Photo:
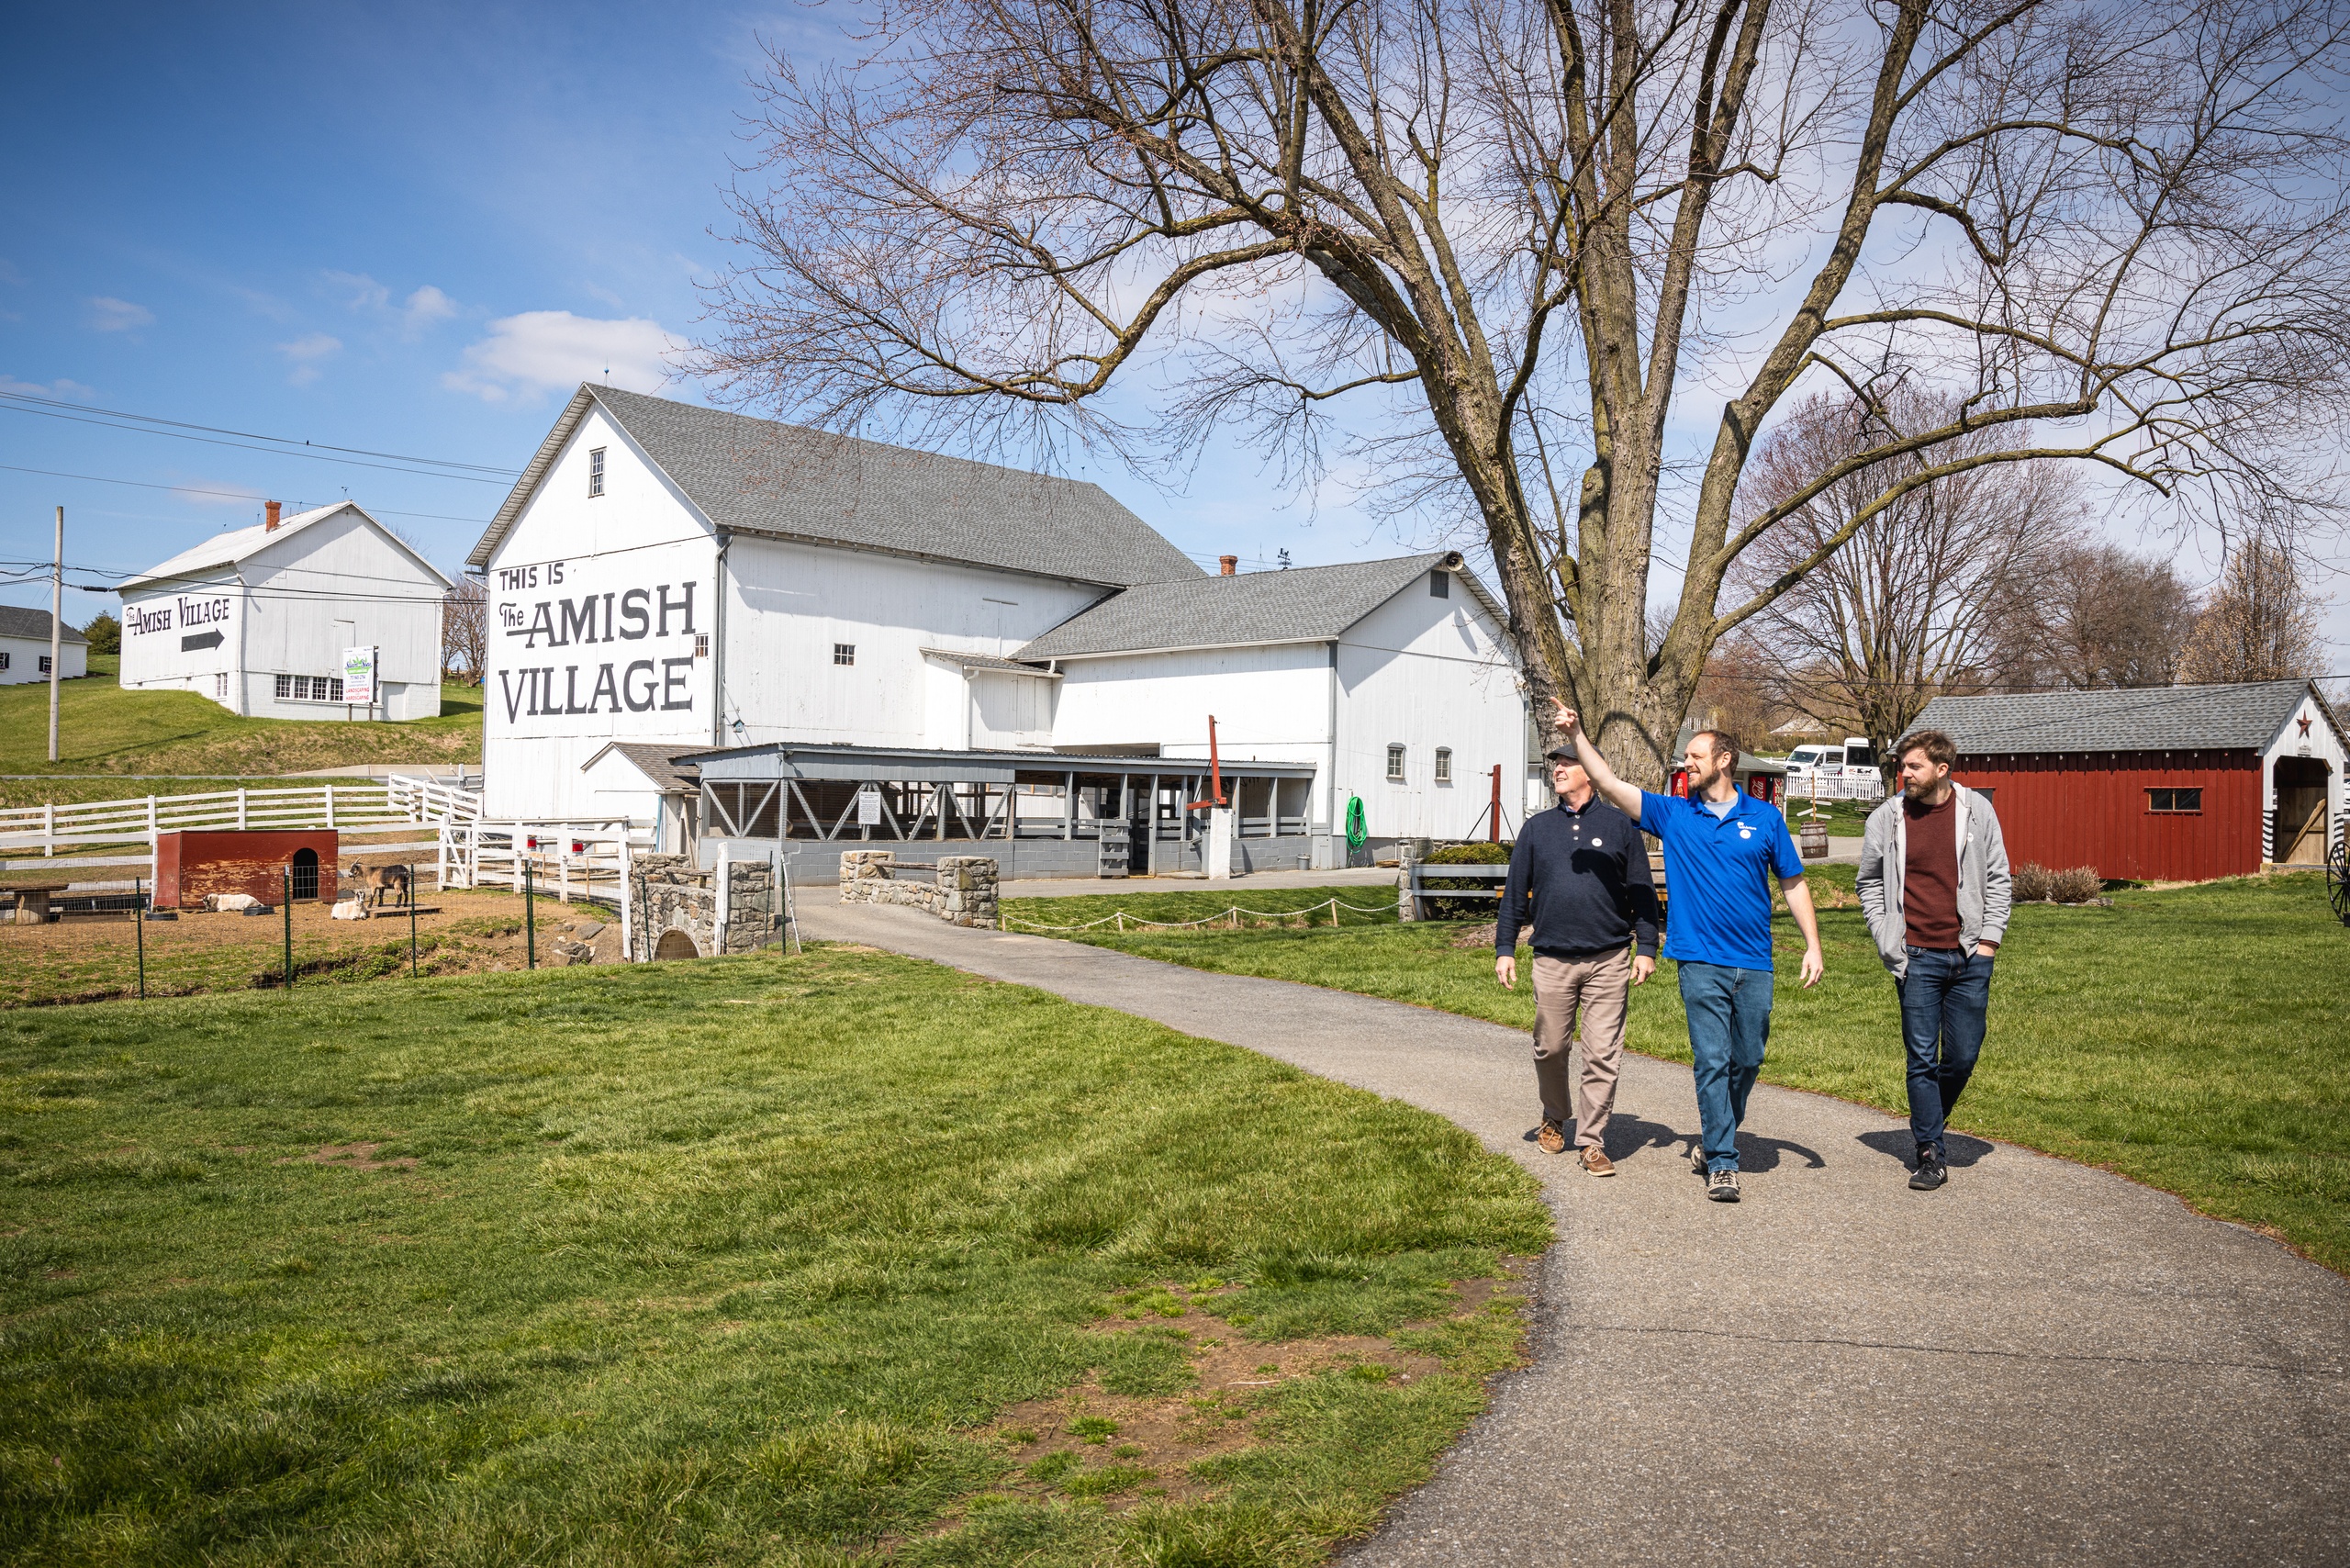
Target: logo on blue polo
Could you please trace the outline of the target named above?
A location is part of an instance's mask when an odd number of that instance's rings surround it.
[[[1751,826],[1740,824],[1740,831],[1741,839],[1750,839],[1754,835]]]

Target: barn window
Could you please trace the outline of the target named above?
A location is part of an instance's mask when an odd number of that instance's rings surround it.
[[[10,668],[11,657],[9,652],[0,649],[0,670]]]
[[[1450,783],[1452,779],[1452,753],[1450,748],[1439,747],[1435,751],[1435,781],[1440,784]]]
[[[225,697],[229,695],[229,673],[224,671],[216,673],[216,697]]]
[[[693,657],[708,657],[710,651],[710,638],[708,633],[697,633],[694,638]]]
[[[2156,813],[2199,813],[2201,810],[2201,789],[2198,787],[2188,788],[2148,788],[2148,811]]]
[[[50,673],[52,666],[50,655],[43,655],[39,657],[39,672],[44,674]]]
[[[1386,778],[1391,781],[1401,781],[1404,779],[1405,747],[1401,745],[1389,745],[1386,754]]]
[[[856,661],[856,649],[854,644],[835,643],[833,649],[833,662],[837,666],[853,666]]]
[[[605,495],[605,466],[606,448],[596,448],[588,453],[588,494],[591,498]]]
[[[1449,574],[1441,569],[1435,569],[1430,572],[1428,585],[1430,596],[1438,599],[1449,599]]]

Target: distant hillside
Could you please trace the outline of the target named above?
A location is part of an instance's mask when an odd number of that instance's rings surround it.
[[[89,677],[62,683],[59,762],[45,761],[49,686],[43,681],[0,687],[0,774],[95,773],[210,775],[275,775],[363,763],[477,763],[482,756],[482,693],[473,687],[443,686],[440,717],[400,723],[361,723],[241,718],[195,692],[126,692],[117,683],[118,656],[92,655]],[[22,785],[7,790],[13,798],[24,794]]]

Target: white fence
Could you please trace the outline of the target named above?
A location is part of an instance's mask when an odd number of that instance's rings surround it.
[[[554,895],[566,902],[584,898],[624,906],[626,883],[632,854],[655,848],[651,829],[635,827],[625,818],[561,823],[487,822],[478,819],[442,822],[438,834],[437,884],[445,889],[494,887]]]
[[[387,780],[139,798],[0,810],[0,854],[37,851],[45,861],[64,854],[79,857],[58,862],[59,867],[151,864],[157,839],[165,832],[203,830],[294,830],[325,828],[377,838],[420,823],[470,821],[480,813],[479,797],[473,790],[427,779],[397,776]],[[132,856],[90,857],[86,852],[135,844],[145,853]],[[432,848],[432,839],[415,843],[372,843],[367,849]]]
[[[1786,781],[1785,798],[1791,812],[1809,801],[1875,801],[1883,799],[1886,793],[1882,776],[1873,767],[1846,770],[1842,777],[1789,777]]]

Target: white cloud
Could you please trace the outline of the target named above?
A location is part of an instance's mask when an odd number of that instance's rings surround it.
[[[49,385],[25,382],[5,373],[0,373],[0,392],[71,400],[85,399],[95,395],[95,388],[66,378],[61,378]]]
[[[286,355],[293,367],[288,378],[290,383],[297,386],[306,385],[317,379],[320,374],[319,362],[340,351],[342,345],[340,340],[322,332],[313,331],[293,341],[276,345],[279,352]]]
[[[151,325],[156,318],[147,308],[112,297],[94,297],[88,302],[93,310],[92,326],[99,331],[124,331]]]
[[[669,359],[685,346],[652,319],[637,318],[607,320],[577,317],[565,310],[526,312],[489,322],[489,336],[466,348],[462,367],[443,375],[443,386],[495,402],[528,399],[548,389],[568,390],[581,381],[593,381],[644,392],[657,391],[670,376]]]
[[[389,289],[367,274],[329,270],[323,274],[327,282],[348,293],[347,307],[352,309],[371,308],[381,309],[388,304]]]
[[[438,286],[424,285],[411,293],[402,306],[403,335],[413,337],[437,321],[453,318],[457,313],[455,304]]]

